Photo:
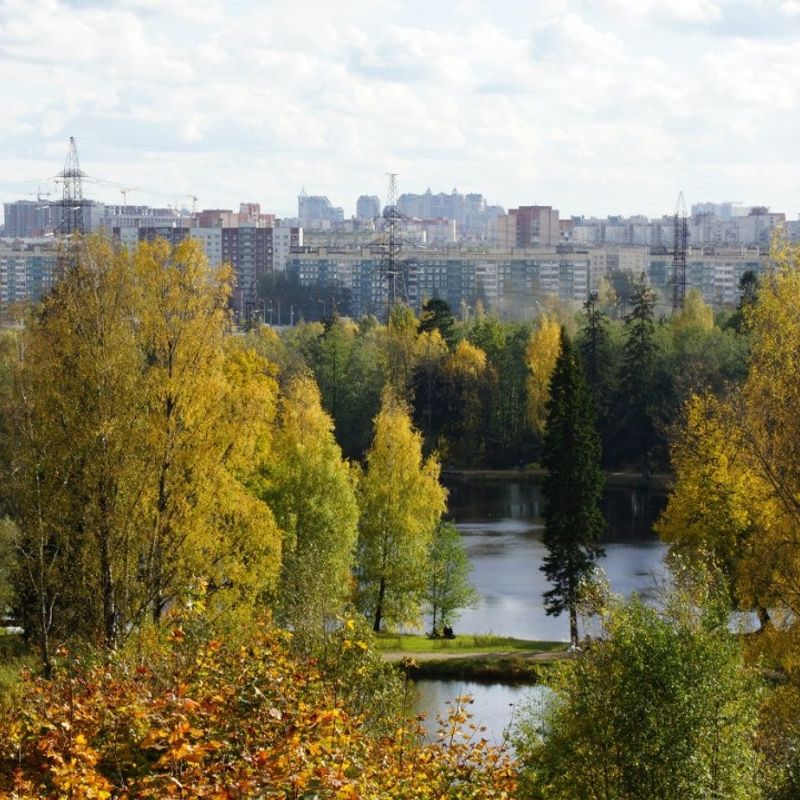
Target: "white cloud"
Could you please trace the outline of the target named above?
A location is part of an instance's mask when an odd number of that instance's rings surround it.
[[[557,203],[564,213],[602,213],[606,210],[657,213],[699,174],[707,196],[763,197],[764,186],[747,186],[768,152],[771,164],[793,164],[795,146],[784,131],[797,129],[800,75],[795,55],[799,38],[787,22],[781,37],[747,37],[745,25],[727,40],[711,33],[729,18],[730,2],[705,0],[624,2],[620,0],[554,0],[533,4],[512,0],[461,0],[454,9],[414,0],[404,4],[300,0],[291,6],[246,1],[200,7],[185,0],[165,4],[154,0],[74,2],[6,0],[0,4],[0,67],[6,77],[0,90],[4,111],[0,167],[7,181],[31,180],[59,170],[69,134],[78,137],[83,165],[90,173],[113,181],[199,196],[201,205],[229,207],[248,197],[281,214],[293,214],[299,189],[328,194],[350,214],[360,192],[384,194],[384,171],[399,170],[401,191],[482,190],[493,201],[512,206],[534,200]],[[766,202],[789,209],[797,205],[788,181],[769,181],[777,194]],[[15,194],[0,184],[4,200]]]
[[[656,22],[661,21],[672,21],[703,24],[718,20],[722,16],[721,3],[714,0],[635,0],[591,0],[605,10],[616,15],[640,21]]]

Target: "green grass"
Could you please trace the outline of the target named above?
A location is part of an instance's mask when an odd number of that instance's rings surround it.
[[[35,667],[35,660],[29,648],[19,635],[6,633],[4,629],[0,629],[0,700],[14,698],[20,686],[20,671],[26,667]]]
[[[458,652],[466,655],[470,653],[526,653],[559,651],[568,648],[567,643],[562,642],[527,640],[489,635],[476,635],[470,634],[458,635],[453,639],[430,639],[423,634],[403,634],[381,633],[376,636],[376,646],[378,650],[406,652],[410,654],[417,653]]]
[[[421,661],[411,665],[407,663],[400,666],[411,679],[452,680],[490,684],[499,683],[510,685],[546,683],[548,671],[552,669],[553,662],[532,661],[519,655],[506,657],[469,657],[436,661]]]

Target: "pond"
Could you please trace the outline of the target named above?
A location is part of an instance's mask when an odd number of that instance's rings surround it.
[[[494,634],[529,639],[568,641],[568,618],[546,616],[541,595],[549,586],[540,568],[545,551],[541,538],[543,527],[540,486],[523,480],[485,483],[458,483],[450,486],[449,514],[461,532],[474,569],[470,577],[480,597],[474,606],[463,611],[455,626],[455,633]],[[654,602],[667,577],[663,559],[667,548],[651,530],[666,502],[665,494],[641,489],[616,489],[606,490],[602,503],[607,525],[601,544],[606,554],[600,562],[612,590],[627,597],[636,592],[647,601]],[[469,684],[458,681],[424,681],[418,683],[419,697],[415,708],[426,715],[429,734],[435,730],[435,717],[447,713],[447,701],[463,694],[473,695],[475,702],[470,708],[477,722],[486,726],[489,740],[498,744],[524,697],[542,692],[540,687]]]
[[[568,623],[565,617],[549,617],[544,611],[542,594],[550,587],[540,568],[545,552],[541,539],[543,529],[541,487],[529,481],[476,484],[462,483],[450,486],[449,511],[453,520],[460,530],[473,566],[471,580],[479,595],[478,604],[463,611],[455,627],[456,632],[500,635],[543,640],[568,640]],[[665,578],[663,559],[666,548],[651,529],[667,500],[663,494],[635,489],[613,489],[605,493],[602,503],[608,526],[601,542],[606,555],[599,561],[608,578],[612,590],[627,597],[636,592],[645,599],[652,599]]]
[[[468,695],[471,701],[463,706],[470,716],[470,723],[486,729],[477,733],[478,738],[484,737],[494,746],[503,746],[507,741],[508,735],[516,717],[529,706],[539,713],[549,690],[542,686],[511,686],[499,684],[490,685],[468,682],[429,680],[421,680],[416,683],[418,695],[416,708],[426,715],[424,726],[429,740],[436,740],[440,735],[438,728],[437,715],[446,719],[448,712],[461,697]]]

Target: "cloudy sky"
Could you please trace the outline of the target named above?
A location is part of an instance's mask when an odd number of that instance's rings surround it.
[[[70,134],[78,140],[82,167],[90,176],[141,190],[129,193],[129,201],[162,205],[197,194],[200,207],[230,207],[249,199],[280,215],[295,215],[298,191],[327,195],[350,216],[360,193],[385,195],[385,172],[398,172],[400,191],[476,191],[506,207],[536,203],[557,206],[563,215],[670,214],[681,189],[689,202],[729,200],[768,205],[796,219],[800,205],[800,0],[410,0],[312,0],[207,3],[187,0],[0,0],[0,201],[55,188],[48,180],[62,167]],[[118,188],[88,185],[85,194],[109,202],[121,202]]]

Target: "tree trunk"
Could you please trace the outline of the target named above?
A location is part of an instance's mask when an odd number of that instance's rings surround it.
[[[50,615],[48,612],[45,594],[43,588],[41,598],[41,629],[38,636],[41,651],[42,669],[44,678],[49,680],[52,675],[52,664],[50,650],[49,629],[52,616],[52,608]]]
[[[373,629],[374,632],[378,633],[381,629],[382,616],[386,585],[385,581],[385,577],[381,576],[378,599],[376,608]]]
[[[107,532],[103,532],[101,539],[101,573],[104,635],[105,646],[109,649],[115,649],[117,644],[115,590],[111,565],[111,556],[109,550],[109,539]]]
[[[578,647],[578,633],[577,612],[574,605],[570,605],[569,609],[570,627],[570,642],[573,647]]]

